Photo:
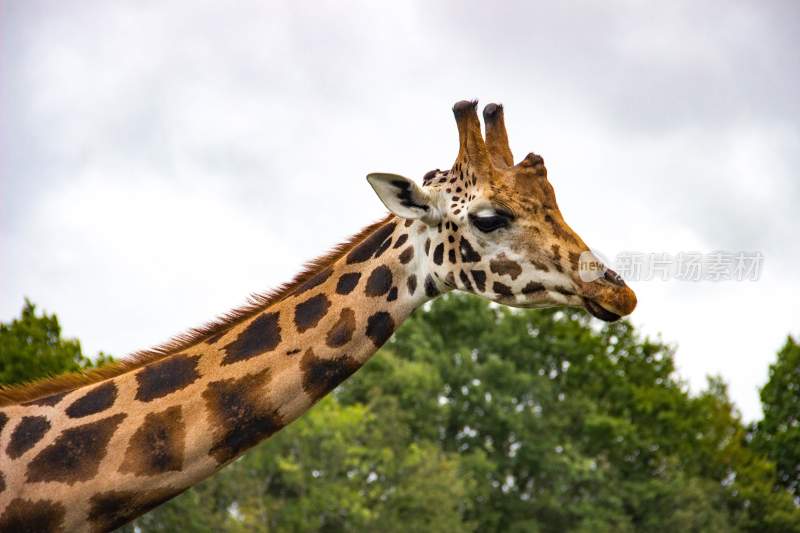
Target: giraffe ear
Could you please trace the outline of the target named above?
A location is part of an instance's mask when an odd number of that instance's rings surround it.
[[[424,190],[412,180],[396,174],[382,173],[371,173],[366,178],[386,207],[397,216],[407,219],[421,219],[428,223],[437,223],[441,217],[429,193]]]

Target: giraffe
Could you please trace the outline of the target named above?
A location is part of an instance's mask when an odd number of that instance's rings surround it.
[[[213,322],[112,366],[0,390],[0,531],[106,531],[119,527],[201,481],[288,424],[362,366],[413,310],[429,300],[454,289],[471,292],[499,303],[520,307],[581,306],[602,320],[612,321],[632,312],[637,302],[634,292],[609,268],[588,282],[580,273],[581,256],[589,247],[563,220],[541,156],[531,153],[515,166],[509,148],[502,105],[490,104],[484,108],[485,139],[481,131],[476,101],[462,101],[453,106],[459,137],[459,151],[452,169],[427,172],[421,185],[397,174],[371,173],[367,179],[390,213],[310,265],[291,282],[268,294],[253,296],[249,304]]]

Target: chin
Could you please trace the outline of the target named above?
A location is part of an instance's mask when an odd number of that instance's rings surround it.
[[[583,307],[593,316],[606,322],[614,322],[620,319],[622,316],[607,309],[595,300],[584,298]]]

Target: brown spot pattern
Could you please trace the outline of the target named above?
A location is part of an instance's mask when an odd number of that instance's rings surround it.
[[[303,373],[303,389],[309,396],[315,400],[319,399],[337,386],[356,371],[360,366],[357,362],[345,355],[329,359],[323,359],[316,356],[310,348],[301,359],[300,368]]]
[[[415,274],[412,274],[408,277],[407,282],[407,287],[410,295],[413,295],[415,293],[417,285],[417,278]]]
[[[34,500],[15,498],[8,505],[0,516],[0,532],[19,533],[41,533],[63,531],[63,523],[66,513],[65,507],[60,503],[48,500]]]
[[[372,257],[394,230],[396,226],[396,222],[391,222],[379,228],[351,250],[346,259],[346,263],[350,264],[363,262]]]
[[[459,277],[466,290],[472,290],[472,284],[470,281],[468,276],[465,271],[461,270],[459,272]]]
[[[498,294],[505,297],[509,297],[513,295],[513,293],[510,287],[500,282],[493,282],[493,291]]]
[[[339,318],[326,335],[326,344],[334,349],[345,345],[350,341],[355,330],[355,312],[349,308],[345,308],[341,310]]]
[[[332,275],[333,271],[332,267],[329,267],[315,274],[310,278],[299,286],[293,294],[298,295],[311,289],[315,288],[323,283]]]
[[[107,409],[113,405],[117,395],[117,387],[114,382],[110,381],[94,388],[68,406],[65,413],[72,418],[78,418],[83,417],[100,412]]]
[[[276,409],[271,407],[266,400],[266,386],[270,380],[269,369],[257,373],[248,375],[238,379],[229,379],[211,382],[202,395],[206,403],[209,424],[213,429],[213,443],[208,453],[220,463],[225,463],[274,433],[283,427],[283,422]]]
[[[525,287],[521,290],[525,294],[531,294],[537,292],[543,291],[546,289],[542,283],[532,281],[525,285]]]
[[[337,283],[336,292],[341,295],[346,295],[353,291],[357,285],[359,281],[361,276],[361,272],[355,272],[353,273],[347,273],[342,275],[339,279]]]
[[[522,273],[522,268],[517,262],[504,258],[499,258],[490,260],[490,270],[494,273],[500,275],[509,275],[513,281]]]
[[[54,442],[42,450],[28,465],[26,478],[28,482],[43,482],[54,481],[66,483],[70,485],[80,481],[86,481],[93,478],[97,475],[99,465],[106,455],[108,443],[118,426],[127,415],[120,413],[103,419],[64,430]]]
[[[462,258],[462,262],[468,263],[471,262],[477,262],[481,260],[481,255],[475,251],[470,242],[466,238],[462,237],[460,241],[460,250]]]
[[[125,473],[131,473],[138,476],[149,476],[171,471],[180,471],[183,466],[186,429],[182,414],[182,407],[177,405],[160,412],[147,414],[142,424],[132,436],[127,447],[124,460],[118,471]]]
[[[51,427],[50,423],[45,416],[24,416],[14,430],[11,435],[10,441],[6,449],[6,453],[10,458],[15,459],[19,457],[32,448],[40,441]]]
[[[426,277],[424,285],[426,295],[431,298],[436,296],[440,293],[433,278],[429,273]]]
[[[300,334],[307,330],[316,326],[322,318],[329,310],[331,303],[327,296],[323,294],[319,294],[299,304],[295,308],[295,313],[294,317],[296,328]]]
[[[160,398],[184,388],[200,377],[196,368],[200,356],[190,356],[179,354],[157,361],[146,366],[136,374],[138,386],[135,399],[140,401],[147,402]]]
[[[414,250],[413,246],[409,246],[399,255],[399,259],[402,264],[406,264],[412,260],[414,256]]]
[[[366,335],[371,339],[374,345],[378,348],[384,344],[392,335],[395,326],[394,321],[389,313],[384,311],[379,311],[370,316],[367,321]]]
[[[385,265],[380,265],[372,271],[367,280],[365,288],[365,295],[373,297],[380,296],[385,294],[390,290],[393,279],[391,269]]]
[[[58,404],[66,395],[68,391],[62,392],[40,398],[23,403],[22,405],[27,406],[54,406]]]
[[[236,339],[224,347],[225,355],[220,364],[225,365],[252,358],[275,349],[281,343],[281,328],[279,324],[279,313],[275,312],[263,313],[255,319],[238,335]]]
[[[87,518],[92,525],[92,530],[98,532],[111,531],[123,525],[163,503],[180,493],[184,490],[168,487],[140,491],[109,491],[91,496],[89,512]]]
[[[439,243],[434,249],[433,258],[434,263],[438,265],[442,265],[443,261],[444,245],[443,243]]]

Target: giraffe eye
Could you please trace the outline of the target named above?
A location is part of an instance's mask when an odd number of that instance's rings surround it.
[[[482,215],[469,215],[469,218],[473,225],[483,232],[489,233],[502,228],[508,227],[512,219],[511,215],[498,211],[497,211]]]

